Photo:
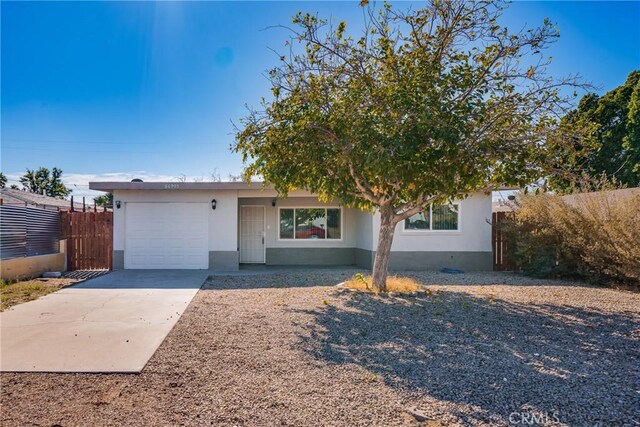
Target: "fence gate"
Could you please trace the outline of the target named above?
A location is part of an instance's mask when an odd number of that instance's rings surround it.
[[[493,260],[493,269],[496,271],[515,271],[517,268],[514,262],[509,259],[509,245],[506,237],[501,229],[500,223],[505,221],[512,212],[493,212],[492,217],[492,238]]]
[[[63,238],[67,238],[67,266],[68,270],[112,269],[113,227],[113,212],[61,212],[62,230]]]

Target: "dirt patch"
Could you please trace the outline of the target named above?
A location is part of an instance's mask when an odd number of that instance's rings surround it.
[[[40,297],[56,291],[64,287],[77,283],[80,280],[72,278],[37,278],[23,281],[12,282],[0,281],[0,311],[3,311],[15,305],[34,300]]]

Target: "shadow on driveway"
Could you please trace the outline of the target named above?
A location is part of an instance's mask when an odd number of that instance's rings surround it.
[[[199,289],[202,285],[209,274],[208,270],[117,270],[88,280],[68,288],[69,289],[179,289]]]

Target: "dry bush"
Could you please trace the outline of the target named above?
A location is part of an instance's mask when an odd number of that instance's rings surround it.
[[[392,276],[388,276],[387,281],[387,292],[410,292],[423,290],[423,287],[413,279],[406,277]],[[343,284],[347,288],[373,292],[372,287],[372,276],[364,276],[358,273]]]
[[[0,280],[0,312],[15,305],[34,300],[40,297],[56,291],[62,288],[77,282],[77,280],[68,278],[52,279],[37,278],[23,281],[15,280]]]
[[[562,197],[548,194],[524,196],[513,220],[505,225],[513,247],[511,256],[525,273],[537,276],[574,276],[593,281],[608,281],[640,283],[640,191],[623,190],[607,192],[576,194]]]

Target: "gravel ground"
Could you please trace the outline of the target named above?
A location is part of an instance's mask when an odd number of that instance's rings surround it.
[[[1,374],[2,426],[37,425],[49,426],[102,425],[346,425],[381,426],[408,425],[508,425],[522,425],[533,416],[549,425],[593,426],[640,425],[640,294],[575,284],[529,279],[502,273],[448,275],[437,273],[407,273],[432,289],[431,295],[407,298],[382,297],[330,287],[355,273],[346,269],[256,273],[243,276],[217,276],[210,279],[140,375],[39,374]]]

